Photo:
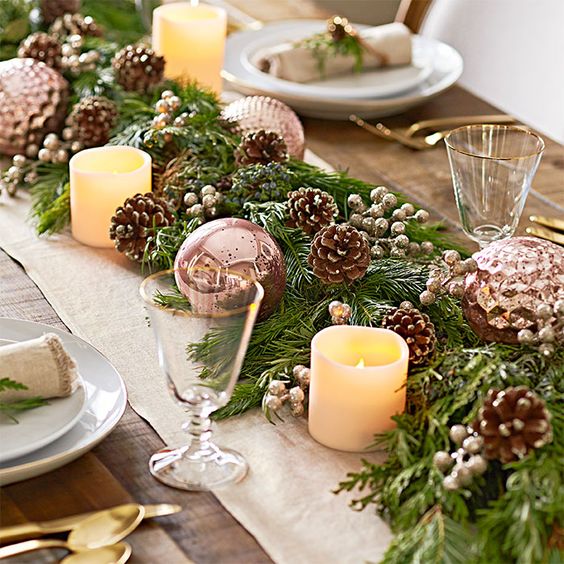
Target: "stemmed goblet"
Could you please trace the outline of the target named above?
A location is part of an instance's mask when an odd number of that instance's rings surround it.
[[[160,365],[166,376],[169,390],[175,400],[189,412],[189,421],[182,427],[188,434],[187,444],[179,447],[167,447],[156,453],[150,458],[150,472],[158,479],[169,486],[189,490],[207,490],[241,480],[247,474],[247,463],[239,453],[228,449],[221,449],[211,441],[211,425],[210,414],[228,402],[238,377],[263,295],[261,284],[228,269],[195,267],[181,270],[167,270],[151,275],[144,280],[140,289],[156,339]]]

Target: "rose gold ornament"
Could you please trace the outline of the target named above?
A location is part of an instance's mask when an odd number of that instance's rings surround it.
[[[179,250],[175,260],[176,280],[181,292],[190,299],[192,306],[201,313],[214,305],[207,303],[205,293],[200,289],[204,286],[200,283],[197,293],[191,286],[187,276],[182,275],[182,270],[197,268],[201,270],[200,277],[207,275],[205,269],[230,269],[259,282],[263,286],[265,295],[261,305],[260,316],[263,320],[275,310],[283,295],[286,281],[285,263],[282,252],[275,239],[261,227],[244,219],[224,218],[206,223],[190,234]],[[224,296],[228,299],[233,296]]]
[[[304,157],[305,143],[303,127],[298,117],[291,108],[279,100],[263,96],[249,96],[233,102],[224,108],[221,114],[221,119],[232,125],[232,130],[239,135],[260,130],[274,131],[283,137],[287,145],[290,156],[300,159]]]
[[[495,242],[472,256],[478,264],[478,271],[466,275],[464,283],[464,291],[462,305],[465,316],[476,333],[484,340],[513,344],[518,342],[517,334],[522,329],[536,329],[538,308],[543,304],[553,304],[564,298],[564,249],[554,243],[531,237],[516,237]]]
[[[0,63],[0,152],[7,155],[26,154],[31,157],[35,157],[47,133],[60,131],[64,122],[68,97],[68,83],[59,72],[36,60],[27,58],[16,58]]]

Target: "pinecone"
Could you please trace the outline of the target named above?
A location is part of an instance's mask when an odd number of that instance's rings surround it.
[[[425,363],[430,357],[434,351],[436,343],[435,328],[428,315],[419,311],[409,302],[403,302],[400,307],[393,310],[383,318],[382,327],[392,330],[404,338],[408,345],[410,353],[409,360],[412,365],[419,365]]]
[[[159,56],[149,47],[142,45],[128,45],[122,49],[117,53],[112,61],[112,65],[115,71],[117,82],[127,91],[133,91],[144,93],[148,91],[152,86],[161,82],[163,78],[165,62],[164,57]]]
[[[550,422],[550,414],[546,408],[544,402],[525,386],[507,388],[502,391],[490,389],[473,427],[484,439],[484,456],[489,459],[499,459],[503,464],[520,459],[536,448],[540,448],[552,440],[552,430]]]
[[[351,25],[349,23],[348,19],[338,16],[333,16],[327,23],[327,30],[330,35],[332,40],[336,42],[342,41],[345,37],[351,33],[352,29]]]
[[[74,106],[72,111],[66,121],[67,126],[72,130],[72,139],[78,141],[85,147],[94,147],[106,144],[110,137],[111,130],[115,124],[117,116],[117,109],[115,103],[106,98],[99,96],[90,96],[82,99]]]
[[[20,44],[18,51],[18,58],[31,58],[40,61],[57,70],[61,69],[62,46],[56,38],[43,32],[37,32],[26,37]]]
[[[322,283],[330,284],[346,282],[351,283],[365,274],[370,262],[370,249],[366,240],[358,230],[349,225],[329,225],[320,230],[314,238],[308,259],[308,263],[312,266],[314,274],[321,279]]]
[[[301,227],[306,233],[311,234],[320,231],[323,227],[332,223],[338,210],[333,197],[326,192],[319,189],[300,187],[299,189],[288,193],[288,199],[287,204],[289,211],[290,218],[288,225],[292,227]]]
[[[151,250],[153,243],[150,239],[155,232],[155,228],[168,226],[175,222],[175,217],[166,200],[158,197],[151,193],[147,193],[144,195],[138,194],[126,200],[122,206],[118,207],[114,216],[111,220],[110,233],[110,238],[115,241],[115,248],[126,255],[130,260],[142,262],[145,250]]]
[[[48,24],[52,23],[57,18],[66,14],[73,14],[79,11],[81,3],[80,0],[41,0],[40,5],[41,13],[44,21]]]
[[[260,130],[255,132],[249,133],[244,136],[235,152],[236,163],[239,167],[254,164],[267,164],[271,162],[285,162],[288,158],[287,146],[284,140],[278,133],[271,131]]]
[[[102,36],[102,31],[91,16],[83,16],[77,13],[65,13],[62,17],[58,17],[53,23],[49,29],[49,33],[61,40],[71,35],[77,35],[94,37],[98,37]]]

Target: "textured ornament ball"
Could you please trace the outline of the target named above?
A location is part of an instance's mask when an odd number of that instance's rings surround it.
[[[274,131],[281,135],[286,143],[289,155],[302,160],[305,149],[305,141],[303,127],[298,117],[291,108],[279,100],[262,96],[249,96],[233,102],[224,108],[221,114],[221,119],[225,121],[236,134],[243,135],[261,130]]]
[[[263,286],[264,296],[259,315],[262,320],[268,317],[276,308],[283,296],[286,282],[286,272],[283,254],[276,240],[260,226],[243,219],[223,218],[206,223],[189,235],[177,253],[174,267],[179,270],[197,267],[202,268],[227,268],[237,272],[244,276],[253,278]],[[190,296],[190,288],[177,272],[177,283],[183,295]]]
[[[19,154],[35,157],[47,133],[60,131],[65,120],[69,89],[67,82],[60,73],[41,62],[31,59],[16,58],[0,63],[0,153],[11,156]]]
[[[164,57],[158,55],[149,47],[142,45],[128,45],[122,49],[117,53],[112,61],[112,66],[115,72],[117,82],[127,91],[133,91],[144,93],[150,90],[150,88],[161,82],[163,78],[165,63]]]
[[[516,237],[495,242],[472,256],[478,264],[478,271],[466,275],[462,305],[465,316],[476,333],[484,340],[503,343],[513,344],[518,342],[517,334],[521,329],[536,328],[536,313],[538,306],[544,303],[553,304],[558,300],[564,298],[564,249],[554,243],[531,237]]]

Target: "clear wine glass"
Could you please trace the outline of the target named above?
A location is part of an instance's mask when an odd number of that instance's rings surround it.
[[[458,128],[450,132],[445,139],[450,165],[456,202],[465,233],[483,248],[493,241],[512,236],[516,229],[534,176],[538,167],[544,148],[544,142],[538,135],[523,127],[503,125],[472,125]]]
[[[207,490],[242,480],[248,471],[246,460],[238,453],[228,449],[221,449],[211,441],[211,425],[210,414],[228,402],[238,377],[263,295],[263,289],[260,284],[228,269],[196,268],[162,271],[147,277],[143,282],[140,289],[156,339],[160,365],[165,374],[170,392],[175,400],[188,411],[189,419],[183,427],[189,438],[185,446],[167,447],[156,453],[150,458],[150,472],[158,479],[169,486],[189,490]]]

